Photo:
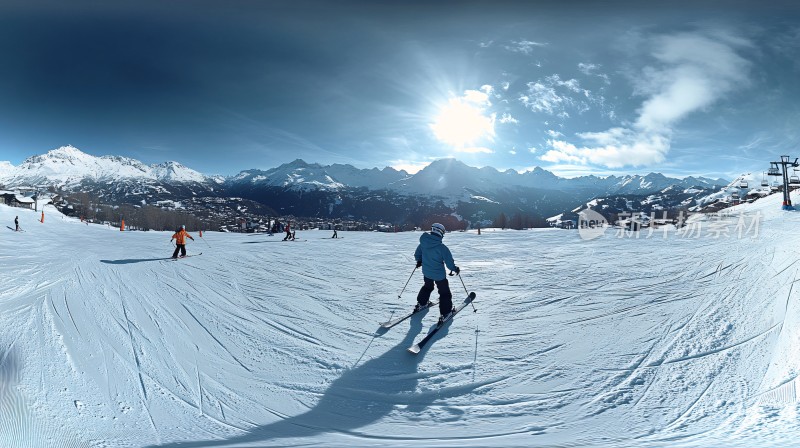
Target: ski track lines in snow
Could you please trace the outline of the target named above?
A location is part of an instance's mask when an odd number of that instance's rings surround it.
[[[166,232],[125,232],[63,218],[48,206],[44,225],[35,212],[0,206],[0,219],[10,223],[19,214],[26,233],[5,232],[0,238],[0,398],[0,438],[13,442],[42,440],[41,446],[408,446],[681,446],[785,443],[798,433],[796,380],[800,308],[796,303],[799,265],[792,236],[800,214],[769,214],[759,238],[602,238],[588,242],[567,231],[452,233],[446,237],[468,289],[478,292],[475,314],[467,308],[416,357],[404,350],[426,333],[439,313],[432,309],[388,331],[377,331],[379,323],[412,307],[423,276],[416,270],[400,300],[397,296],[414,268],[413,253],[420,233],[349,233],[344,241],[318,238],[309,230],[306,245],[267,239],[281,244],[255,244],[245,235],[211,233],[188,245],[189,252],[205,254],[175,262],[166,260],[173,248]],[[467,295],[458,277],[449,277],[456,304]]]

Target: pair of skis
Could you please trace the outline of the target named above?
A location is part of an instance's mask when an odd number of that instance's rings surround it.
[[[202,251],[201,253],[188,255],[184,256],[175,257],[175,258],[170,257],[168,260],[175,261],[185,258],[202,255]]]
[[[441,322],[436,324],[423,339],[418,342],[407,349],[411,353],[418,354],[422,349],[432,338],[437,332],[449,322],[461,311],[475,300],[476,296],[476,292],[471,292],[461,305],[460,305]],[[412,312],[407,315],[387,322],[381,325],[381,328],[390,328],[402,322],[420,312],[435,305],[430,302],[428,306]]]
[[[391,328],[408,319],[418,313],[426,310],[437,305],[438,303],[429,301],[427,306],[413,311],[406,315],[386,322],[381,324],[381,328],[387,329]]]

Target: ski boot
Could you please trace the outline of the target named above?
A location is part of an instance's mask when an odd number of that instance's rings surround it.
[[[414,308],[413,312],[415,313],[420,311],[421,310],[429,307],[430,306],[430,302],[427,302],[424,304],[417,303]]]
[[[448,313],[441,315],[440,316],[438,321],[438,325],[442,325],[455,311],[455,307],[448,312]]]

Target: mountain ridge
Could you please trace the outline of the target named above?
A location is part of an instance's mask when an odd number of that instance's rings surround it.
[[[598,194],[644,192],[656,192],[671,185],[712,187],[728,185],[728,180],[700,177],[672,178],[656,172],[643,175],[608,176],[604,177],[593,175],[565,178],[538,166],[522,173],[509,169],[502,171],[490,166],[477,168],[453,158],[437,159],[421,170],[413,174],[390,167],[361,169],[348,164],[323,165],[298,159],[266,170],[257,168],[245,169],[233,176],[207,175],[187,167],[179,162],[171,161],[148,165],[135,159],[121,156],[92,156],[69,144],[26,159],[18,166],[0,161],[0,183],[37,183],[48,182],[65,185],[78,183],[82,180],[105,181],[136,179],[174,183],[206,183],[213,184],[246,182],[271,186],[305,189],[327,189],[336,190],[348,187],[365,187],[371,189],[388,189],[410,194],[442,194],[452,188],[458,195],[463,188],[494,189],[513,187],[539,188],[565,191],[587,189],[599,189]]]
[[[148,165],[135,159],[119,156],[91,156],[72,146],[66,146],[27,159],[17,167],[7,163],[0,163],[0,183],[8,188],[21,187],[54,189],[67,194],[87,193],[110,205],[128,204],[133,206],[180,207],[197,214],[235,220],[259,210],[271,214],[324,218],[352,219],[373,222],[385,221],[414,226],[420,224],[431,216],[485,224],[501,214],[528,216],[534,220],[555,215],[595,199],[622,195],[635,196],[651,195],[671,188],[677,192],[661,196],[665,205],[678,203],[693,207],[696,198],[709,195],[729,183],[703,178],[672,179],[660,173],[602,177],[591,175],[567,179],[540,167],[521,173],[511,169],[502,171],[492,167],[473,167],[453,158],[438,159],[414,174],[388,167],[382,168],[360,169],[348,164],[324,165],[297,159],[269,169],[247,169],[229,177],[205,175],[174,161]],[[241,200],[251,201],[247,207],[242,206]]]

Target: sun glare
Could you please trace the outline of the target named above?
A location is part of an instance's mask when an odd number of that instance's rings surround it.
[[[458,148],[470,145],[483,137],[494,137],[494,117],[484,115],[483,110],[474,106],[462,98],[455,98],[450,100],[448,104],[441,109],[438,115],[430,126],[437,139]]]

